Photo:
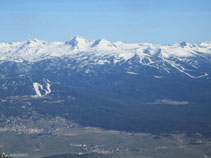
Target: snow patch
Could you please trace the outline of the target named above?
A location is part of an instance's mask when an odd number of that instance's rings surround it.
[[[51,87],[50,89],[51,85],[49,84],[49,80],[47,80],[46,87],[46,89],[44,89],[43,85],[40,84],[36,82],[34,83],[33,84],[34,89],[37,97],[41,97],[46,96],[46,95],[51,93]],[[42,95],[41,90],[45,92],[46,93]]]
[[[163,104],[176,105],[186,105],[190,103],[187,101],[177,101],[169,99],[160,99],[156,100],[154,102],[150,103],[147,104]]]
[[[177,64],[172,61],[168,61],[168,62],[170,65],[178,70],[191,78],[197,79],[200,78],[208,76],[208,74],[206,72],[202,75],[198,76],[194,76],[184,71],[186,70],[186,69],[180,65]]]
[[[42,97],[42,95],[39,89],[41,88],[42,90],[42,85],[38,84],[40,83],[35,82],[34,84],[33,82],[33,86],[37,96],[40,97]]]
[[[134,72],[125,72],[132,75],[138,75],[138,73]]]
[[[162,76],[156,76],[155,74],[154,78],[158,78],[159,79],[164,77]]]

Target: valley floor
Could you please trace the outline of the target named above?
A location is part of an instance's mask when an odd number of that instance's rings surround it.
[[[87,127],[83,127],[72,124],[67,124],[63,121],[62,125],[58,126],[59,122],[62,122],[60,117],[55,120],[40,120],[31,124],[30,122],[22,124],[22,130],[15,130],[19,126],[13,126],[14,130],[9,129],[9,125],[7,128],[1,128],[0,133],[0,153],[8,154],[14,157],[18,157],[41,158],[45,157],[50,158],[90,158],[88,157],[96,158],[100,157],[107,158],[179,158],[211,158],[211,140],[205,138],[199,135],[196,135],[192,137],[181,134],[154,135],[145,133],[132,133],[109,130],[105,130],[97,128]],[[40,129],[44,129],[49,126],[50,128],[49,132],[45,132]]]

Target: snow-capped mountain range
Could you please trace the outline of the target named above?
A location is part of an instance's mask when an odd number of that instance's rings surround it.
[[[0,43],[0,60],[15,61],[20,62],[24,60],[34,62],[55,57],[67,56],[72,57],[81,57],[84,51],[87,55],[93,55],[101,58],[107,56],[114,56],[117,62],[121,60],[127,60],[131,58],[135,55],[138,55],[140,58],[140,63],[144,64],[143,63],[142,59],[149,59],[149,64],[155,62],[150,60],[152,56],[157,56],[164,59],[168,59],[172,57],[187,57],[196,56],[211,55],[211,42],[203,42],[199,44],[193,44],[182,42],[184,43],[180,43],[169,45],[162,45],[146,43],[134,44],[129,44],[121,42],[111,42],[103,39],[95,40],[87,40],[78,36],[77,36],[72,39],[68,41],[64,42],[54,42],[50,43],[43,41],[37,40],[37,39],[20,42]]]
[[[208,73],[203,71],[196,75],[188,72],[198,71],[200,64],[198,59],[202,59],[209,63],[211,62],[211,42],[203,42],[199,44],[182,43],[178,43],[170,45],[164,45],[145,43],[133,44],[129,44],[121,42],[111,42],[103,39],[97,40],[87,40],[78,36],[68,41],[64,42],[54,42],[50,43],[43,41],[37,40],[37,39],[20,42],[0,43],[0,63],[7,61],[19,62],[23,62],[25,61],[34,63],[43,60],[64,57],[77,60],[80,64],[79,65],[80,67],[85,66],[88,64],[94,65],[103,64],[115,64],[122,63],[130,61],[134,57],[138,58],[140,64],[148,66],[157,68],[158,69],[162,68],[169,73],[169,68],[165,65],[169,65],[174,68],[188,76],[192,78],[199,78],[204,77],[209,75]],[[131,74],[137,74],[132,70],[127,71]],[[182,63],[189,64],[185,68]],[[88,72],[89,70],[85,71]]]

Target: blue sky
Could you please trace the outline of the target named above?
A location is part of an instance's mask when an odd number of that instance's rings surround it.
[[[145,42],[166,44],[185,41],[187,42],[198,43],[202,41],[211,41],[211,0],[136,0],[0,0],[0,42],[20,41],[37,38],[41,40],[52,41],[65,41],[70,39],[74,36],[78,35],[88,39],[97,39],[102,38],[113,41],[122,41],[131,43],[138,42]]]

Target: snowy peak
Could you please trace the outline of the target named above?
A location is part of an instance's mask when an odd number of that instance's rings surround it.
[[[74,38],[70,40],[65,42],[65,45],[69,45],[74,50],[81,50],[81,51],[93,49],[100,50],[112,50],[116,49],[116,45],[113,43],[104,39],[94,40],[87,40],[81,37],[77,36],[74,37]]]
[[[87,40],[81,37],[77,36],[74,37],[70,40],[66,41],[65,44],[74,46],[81,43],[82,45],[82,43],[86,43]]]
[[[186,42],[181,42],[180,45],[182,47],[184,47],[188,45]]]
[[[78,49],[78,50],[82,49],[83,50],[88,47],[89,43],[89,41],[81,37],[77,36],[74,37],[74,38],[70,40],[65,42],[65,45],[69,45],[74,49]]]
[[[25,42],[28,44],[32,43],[36,43],[39,42],[37,43],[41,42],[42,42],[42,41],[35,38],[36,39],[28,40]]]
[[[31,47],[36,46],[43,45],[47,43],[47,42],[36,39],[32,39],[34,40],[28,40],[24,42],[24,45],[27,46],[33,46]]]
[[[105,50],[109,49],[113,49],[116,48],[116,45],[113,43],[109,41],[103,39],[99,39],[99,40],[94,41],[92,45],[93,48],[105,49]]]
[[[207,41],[200,43],[200,46],[211,48],[211,42],[210,41]]]

